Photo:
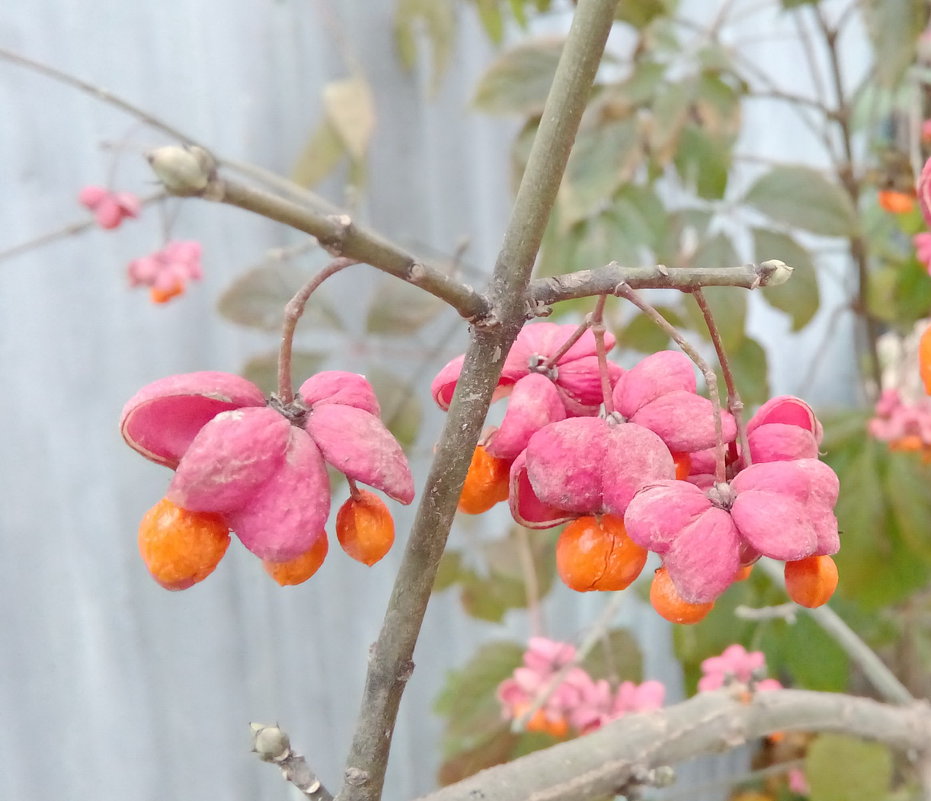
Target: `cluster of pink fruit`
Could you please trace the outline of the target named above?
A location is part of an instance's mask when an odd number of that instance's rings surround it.
[[[384,557],[394,540],[394,525],[386,505],[375,494],[355,488],[356,480],[380,490],[401,503],[410,503],[414,495],[412,475],[401,447],[380,420],[379,402],[364,376],[340,371],[325,371],[306,380],[291,403],[265,397],[258,387],[242,377],[216,371],[169,376],[144,387],[124,405],[120,428],[127,443],[146,458],[175,470],[166,497],[144,517],[139,534],[140,551],[154,579],[170,590],[184,589],[210,575],[225,553],[232,528],[242,543],[265,563],[267,571],[281,584],[297,584],[309,578],[321,566],[328,549],[325,527],[330,509],[331,492],[328,466],[347,476],[351,495],[338,512],[336,523],[337,538],[347,554],[368,565]]]
[[[201,246],[199,242],[170,240],[160,249],[146,256],[132,260],[127,269],[130,286],[148,286],[152,302],[161,304],[183,293],[188,282],[202,279],[201,258]],[[86,186],[78,195],[79,202],[93,213],[98,225],[107,230],[117,229],[125,219],[138,218],[142,205],[134,194],[123,192],[118,193],[98,186]]]
[[[762,406],[747,424],[748,453],[742,453],[735,439],[738,425],[730,414],[722,411],[718,425],[711,402],[698,394],[694,366],[677,350],[654,353],[629,370],[598,359],[595,336],[590,330],[577,337],[577,326],[542,323],[525,326],[505,360],[496,396],[510,398],[501,425],[484,436],[467,476],[460,509],[476,514],[507,498],[514,520],[530,528],[547,528],[568,522],[557,544],[557,567],[564,582],[576,590],[623,590],[641,573],[649,550],[659,555],[663,565],[655,574],[650,598],[659,613],[674,622],[691,623],[704,618],[720,594],[763,555],[786,562],[786,587],[793,600],[810,607],[825,603],[836,587],[837,575],[831,555],[840,548],[834,509],[839,488],[836,474],[817,458],[822,429],[809,405],[796,397],[775,397]],[[460,356],[442,369],[432,383],[433,397],[442,408],[448,408],[464,360]],[[715,473],[718,447],[724,458],[724,480]],[[605,348],[610,350],[615,340],[606,333]]]

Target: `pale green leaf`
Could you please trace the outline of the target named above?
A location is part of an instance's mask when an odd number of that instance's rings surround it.
[[[276,350],[250,358],[241,370],[243,376],[257,385],[267,395],[277,391],[278,350]],[[309,377],[319,371],[328,357],[325,353],[306,351],[292,351],[292,382],[298,386]]]
[[[820,300],[818,283],[810,252],[789,235],[767,229],[753,228],[754,258],[757,263],[777,258],[795,269],[789,281],[779,286],[762,289],[762,296],[767,303],[789,315],[792,322],[792,330],[796,331],[804,327],[812,318],[818,309]]]
[[[614,685],[621,681],[630,681],[638,683],[642,680],[642,654],[636,640],[627,629],[612,629],[604,633],[595,646],[585,658],[582,665],[593,679],[607,679]]]
[[[420,29],[429,41],[432,53],[432,74],[431,85],[433,92],[437,90],[440,81],[449,65],[453,50],[456,22],[455,8],[453,0],[398,0],[394,20],[395,41],[402,64],[408,69],[413,68],[417,55],[417,34]]]
[[[659,17],[673,13],[678,5],[677,0],[637,0],[633,2],[627,0],[619,3],[615,16],[617,20],[624,22],[638,29],[642,29]]]
[[[360,161],[365,158],[375,125],[375,114],[374,101],[369,84],[361,75],[330,82],[324,88],[323,95],[324,107],[328,118],[353,160]]]
[[[293,296],[314,274],[291,263],[274,263],[254,268],[240,275],[223,293],[218,302],[218,311],[223,317],[237,324],[269,331],[281,331],[285,305]],[[318,289],[307,305],[297,328],[320,327],[342,330],[343,326],[338,313]]]
[[[775,168],[758,179],[749,190],[744,200],[759,211],[776,221],[814,233],[829,236],[849,236],[856,232],[858,224],[856,212],[849,197],[840,185],[826,179],[821,172],[805,166],[782,166]]]
[[[493,43],[498,44],[502,42],[504,34],[504,22],[503,17],[498,0],[473,0],[476,4],[480,20],[486,32]]]
[[[683,182],[697,193],[700,197],[710,199],[721,199],[725,194],[731,163],[731,140],[713,136],[695,124],[689,123],[684,126],[679,137],[678,146],[674,160],[678,172]]]
[[[546,38],[527,42],[505,52],[493,63],[480,79],[472,101],[475,107],[487,113],[500,114],[533,115],[541,112],[551,84],[564,42],[563,38]]]
[[[835,734],[822,734],[809,746],[805,761],[805,775],[809,785],[809,797],[811,801],[864,801],[868,799],[881,799],[885,797],[892,779],[893,763],[889,749],[884,745]]]
[[[928,23],[928,10],[926,0],[865,0],[862,5],[862,11],[868,34],[874,49],[874,74],[881,86],[894,87],[901,81],[905,72],[915,61],[918,38]]]
[[[764,403],[770,396],[768,377],[768,361],[766,352],[757,341],[749,337],[744,337],[735,345],[731,342],[726,351],[728,360],[736,382],[738,392],[746,405],[753,406]],[[719,390],[723,400],[726,390],[722,373],[718,369]]]
[[[373,334],[407,336],[419,330],[437,316],[444,308],[443,302],[435,296],[418,287],[394,277],[384,276],[377,285],[366,320],[366,330]]]
[[[641,313],[637,313],[623,329],[615,332],[619,348],[623,351],[630,349],[647,354],[668,348],[670,340],[669,335],[648,317]],[[653,306],[661,315],[674,326],[681,327],[682,321],[677,311],[667,306]]]
[[[374,390],[381,406],[381,416],[385,425],[403,447],[408,448],[415,442],[419,433],[423,417],[422,404],[411,383],[378,366],[372,366],[365,374]]]
[[[345,144],[330,120],[325,118],[317,127],[308,139],[291,172],[291,179],[300,186],[313,187],[333,171],[348,154]]]

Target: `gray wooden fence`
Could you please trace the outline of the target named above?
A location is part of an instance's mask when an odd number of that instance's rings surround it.
[[[102,801],[188,799],[282,799],[288,792],[272,770],[248,752],[249,720],[280,721],[328,782],[337,781],[362,687],[367,649],[380,623],[399,549],[371,570],[334,553],[315,580],[285,592],[269,581],[252,557],[235,547],[211,579],[186,593],[168,594],[150,581],[136,552],[135,533],[139,517],[163,492],[169,476],[122,445],[116,425],[121,406],[142,384],[167,374],[201,369],[238,370],[247,356],[272,347],[274,338],[234,327],[216,317],[215,299],[234,274],[271,249],[297,240],[278,227],[235,210],[192,201],[181,208],[174,235],[203,242],[206,278],[181,301],[157,308],[126,288],[123,264],[161,245],[157,214],[112,233],[95,230],[0,262],[0,799],[52,798]],[[515,125],[470,113],[466,99],[492,51],[465,6],[453,64],[436,97],[428,97],[428,70],[402,73],[392,46],[392,3],[387,0],[164,0],[154,4],[118,0],[33,0],[0,8],[0,44],[61,68],[124,96],[226,155],[286,173],[321,113],[322,84],[347,74],[347,57],[359,59],[375,91],[378,120],[363,211],[370,223],[395,238],[448,252],[466,235],[474,264],[490,265],[507,218],[509,199],[508,145]],[[105,182],[114,154],[100,143],[121,144],[117,184],[143,190],[151,178],[137,152],[164,140],[99,101],[0,60],[0,250],[82,217],[74,197],[81,186]],[[466,619],[448,592],[431,605],[397,731],[386,797],[403,800],[432,788],[440,724],[430,709],[446,670],[461,666],[479,642],[498,636],[526,637],[526,619],[514,614],[503,628]],[[643,642],[649,674],[679,687],[666,627],[632,601],[619,620],[635,627]],[[573,639],[605,601],[564,591],[547,608],[553,635]],[[442,418],[424,397],[426,423],[417,447],[427,455]],[[776,360],[777,387],[794,391],[788,359]],[[788,123],[773,119],[755,135],[777,139]],[[352,370],[364,361],[358,342],[339,361]],[[460,330],[437,359],[446,358],[465,342]],[[345,283],[345,304],[358,302],[358,284]],[[395,368],[410,369],[410,363],[382,354]],[[707,778],[715,767],[684,774]],[[424,476],[424,458],[417,461],[418,484]]]

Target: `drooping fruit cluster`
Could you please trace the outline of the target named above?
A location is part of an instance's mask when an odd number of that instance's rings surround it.
[[[621,716],[661,708],[666,688],[658,681],[647,681],[639,685],[626,680],[614,687],[605,679],[593,679],[584,668],[576,664],[576,649],[570,644],[538,637],[530,639],[520,667],[516,668],[511,676],[498,686],[497,695],[504,719],[520,721],[525,731],[545,733],[560,739],[571,735],[588,733]]]
[[[139,536],[154,557],[145,559],[159,583],[191,585],[213,570],[194,570],[188,578],[189,562],[201,564],[200,548],[207,547],[190,533],[205,528],[208,520],[227,537],[231,528],[245,546],[264,562],[268,573],[282,585],[298,583],[312,576],[328,553],[325,526],[330,510],[330,488],[327,464],[354,480],[369,485],[406,504],[413,500],[413,481],[403,450],[379,419],[379,403],[364,376],[333,370],[313,376],[302,385],[294,402],[285,406],[273,398],[267,401],[256,385],[234,374],[204,372],[172,376],[145,386],[124,407],[120,428],[127,443],[147,458],[176,470],[164,501],[152,511],[159,522],[156,529],[147,515]],[[370,565],[385,555],[393,540],[393,524],[386,506],[370,492],[355,491],[357,496],[346,502],[337,519],[337,537],[350,556]],[[181,579],[162,569],[168,561],[180,564]]]
[[[476,487],[500,486],[482,478],[490,472],[481,466],[487,454],[509,466],[508,501],[513,518],[525,527],[543,529],[569,522],[557,545],[557,571],[568,586],[579,591],[619,589],[628,586],[642,569],[648,550],[660,556],[662,567],[655,575],[651,597],[658,612],[672,621],[694,623],[708,613],[717,597],[762,555],[790,563],[835,553],[840,546],[834,509],[839,488],[836,474],[817,458],[823,429],[809,406],[797,397],[777,397],[764,404],[746,426],[748,450],[744,454],[736,441],[736,420],[726,411],[717,423],[711,402],[698,394],[694,367],[684,354],[674,351],[655,352],[627,371],[609,362],[599,369],[594,334],[588,329],[580,337],[575,326],[541,323],[525,326],[507,357],[495,395],[509,399],[501,425],[484,436],[482,453],[476,452],[466,485],[468,505],[478,512],[495,504],[493,491],[478,492],[484,502],[472,504]],[[447,364],[432,383],[433,396],[440,406],[447,409],[463,364],[461,357]],[[613,337],[605,336],[606,350],[614,345]]]

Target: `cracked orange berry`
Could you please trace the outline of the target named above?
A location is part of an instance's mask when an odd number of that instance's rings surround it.
[[[838,570],[831,556],[811,556],[801,560],[786,562],[784,570],[785,584],[787,593],[794,602],[807,608],[814,608],[825,604],[833,594],[838,584]]]
[[[913,194],[891,189],[881,190],[877,193],[877,199],[879,204],[882,209],[890,213],[897,214],[904,214],[910,212],[915,206],[916,201]]]
[[[919,347],[918,351],[920,376],[927,394],[931,394],[931,325],[929,325],[922,334],[919,341]]]
[[[215,569],[229,546],[230,538],[228,526],[222,517],[215,514],[191,512],[178,506],[167,499],[162,499],[143,516],[139,526],[138,543],[141,555],[151,575],[163,587],[170,590],[183,590],[204,579]]]
[[[672,623],[687,624],[695,624],[707,616],[714,606],[714,602],[698,603],[690,603],[682,598],[665,568],[661,567],[655,571],[650,591],[650,602],[659,615]]]
[[[356,497],[351,497],[342,505],[337,514],[336,529],[338,541],[345,552],[354,559],[370,566],[385,556],[394,542],[394,527],[393,520],[387,507],[379,497],[365,490],[358,490]]]
[[[328,552],[328,539],[324,531],[308,551],[290,560],[283,562],[272,562],[268,560],[263,560],[263,566],[266,572],[281,586],[294,586],[304,582],[314,575],[323,563]]]
[[[635,580],[642,570],[647,558],[647,550],[636,544],[628,536],[622,519],[606,514],[599,517],[586,516],[576,519],[565,527],[557,541],[556,552],[557,572],[564,583],[572,589],[581,592],[595,590],[610,591],[623,590]]]
[[[490,455],[483,446],[479,445],[475,449],[458,504],[458,510],[468,514],[479,514],[488,510],[499,502],[507,499],[509,492],[509,478],[510,462]]]

